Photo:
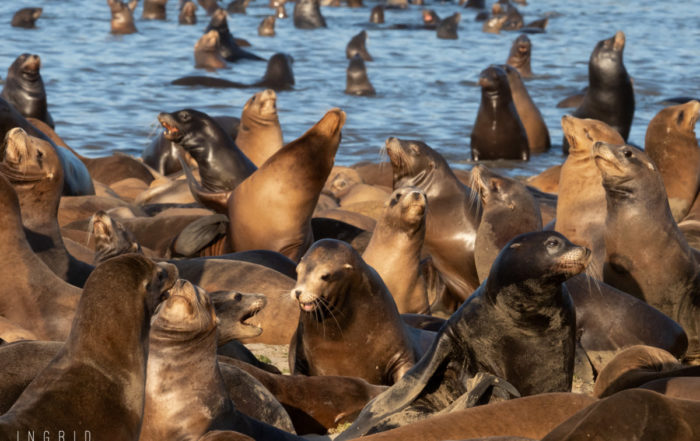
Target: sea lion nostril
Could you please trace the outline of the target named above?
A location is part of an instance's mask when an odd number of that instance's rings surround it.
[[[298,289],[296,290],[294,290],[294,294],[297,299],[299,299],[302,293],[302,291]]]

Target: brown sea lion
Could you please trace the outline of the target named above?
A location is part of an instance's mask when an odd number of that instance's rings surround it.
[[[314,29],[322,27],[327,27],[326,22],[320,10],[320,4],[319,0],[300,0],[295,3],[293,15],[294,27],[301,29]]]
[[[278,115],[276,103],[277,95],[271,88],[254,94],[246,103],[243,108],[239,128],[235,142],[238,147],[258,168],[283,146],[283,137]]]
[[[557,195],[561,170],[561,165],[556,165],[551,167],[550,167],[537,175],[532,176],[526,179],[526,184],[543,192]]]
[[[531,98],[516,68],[509,65],[503,65],[502,68],[506,72],[514,105],[527,134],[528,144],[531,153],[541,153],[549,150],[551,146],[549,132],[540,111]]]
[[[372,57],[369,53],[366,48],[367,33],[364,29],[361,32],[353,36],[346,46],[346,59],[352,59],[355,55],[359,55],[365,61],[373,61]]]
[[[63,433],[77,432],[104,439],[137,439],[143,415],[145,392],[148,339],[151,316],[160,300],[174,284],[178,273],[172,265],[154,263],[140,255],[128,254],[108,261],[96,268],[85,286],[68,339],[56,357],[25,390],[9,411],[0,418],[0,431],[6,439],[17,434],[41,430],[57,438]],[[115,420],[120,422],[118,426],[113,425]]]
[[[35,23],[38,18],[42,15],[43,8],[39,7],[29,7],[25,8],[22,8],[15,12],[11,21],[11,26],[16,27],[26,28],[28,29],[35,28]]]
[[[685,104],[668,107],[660,111],[650,122],[647,128],[645,139],[645,152],[656,165],[663,180],[672,214],[676,221],[680,222],[688,212],[700,188],[700,150],[694,129],[700,112],[700,102],[694,100]]]
[[[369,21],[370,23],[379,24],[383,24],[384,22],[384,6],[382,5],[377,5],[372,8]]]
[[[275,36],[275,23],[276,17],[273,15],[267,15],[261,22],[258,27],[258,35],[261,36],[271,37]]]
[[[235,188],[228,199],[229,231],[229,240],[234,251],[243,251],[253,249],[267,249],[279,252],[297,262],[313,241],[310,225],[310,219],[319,196],[332,167],[335,154],[340,142],[342,128],[345,122],[345,113],[339,109],[332,109],[317,123],[298,139],[286,145],[266,161],[263,166]]]
[[[142,19],[149,20],[166,20],[166,5],[168,0],[144,0],[143,6]]]
[[[696,376],[689,377],[675,377],[658,379],[643,384],[638,388],[650,390],[660,393],[668,397],[689,400],[700,401],[700,377]]]
[[[533,75],[531,68],[531,55],[532,45],[530,39],[524,34],[520,34],[514,41],[512,45],[507,59],[506,64],[515,68],[523,78],[531,78]]]
[[[288,15],[285,8],[285,3],[281,3],[276,6],[275,11],[275,16],[280,19],[283,19],[288,18]]]
[[[481,100],[475,123],[470,136],[471,142],[471,158],[476,161],[482,160],[501,159],[529,160],[530,154],[527,133],[515,107],[507,74],[503,69],[497,66],[491,66],[480,73],[479,84],[481,88]]]
[[[251,0],[233,0],[227,4],[226,11],[230,14],[246,14],[246,9],[250,1]]]
[[[345,93],[350,95],[367,96],[372,96],[376,95],[376,91],[369,80],[363,58],[357,53],[349,62],[346,72],[346,86]]]
[[[219,53],[220,41],[219,32],[212,30],[203,35],[194,46],[194,50],[195,68],[201,68],[209,70],[214,70],[224,68],[227,66],[225,61]]]
[[[138,0],[132,0],[128,2],[128,4],[120,0],[107,0],[107,3],[110,8],[111,14],[111,34],[129,34],[138,32],[134,23],[133,12],[138,4]]]
[[[218,1],[219,0],[198,0],[199,5],[203,7],[207,14],[207,15],[211,15],[220,8]]]
[[[181,4],[180,11],[178,18],[178,23],[182,25],[193,25],[197,23],[196,13],[197,7],[195,3],[190,0],[187,0]]]
[[[95,265],[115,256],[130,253],[143,253],[142,249],[140,245],[128,230],[124,228],[122,224],[111,218],[108,214],[103,211],[98,211],[91,217],[90,222],[92,234],[94,239],[95,255]]]
[[[16,58],[8,70],[4,85],[0,95],[26,118],[31,117],[41,120],[53,127],[54,125],[53,119],[47,109],[47,98],[43,80],[40,73],[41,61],[40,57],[35,54],[25,53]]]

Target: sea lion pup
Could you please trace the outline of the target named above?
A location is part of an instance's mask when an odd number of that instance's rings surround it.
[[[266,249],[279,252],[297,262],[313,242],[310,221],[321,191],[332,168],[341,137],[341,131],[347,115],[341,110],[336,108],[327,112],[322,119],[298,139],[286,145],[266,161],[259,169],[233,190],[228,200],[229,240],[233,251],[242,251],[256,249]],[[300,187],[299,182],[305,183]]]
[[[349,62],[346,73],[346,86],[345,93],[350,95],[365,96],[372,96],[376,95],[376,91],[370,82],[367,73],[364,61],[360,54],[356,54]]]
[[[264,36],[271,37],[275,36],[275,27],[274,29],[276,18],[274,15],[269,15],[264,18],[258,27],[258,36]]]
[[[39,138],[30,136],[22,128],[14,128],[6,134],[0,154],[0,173],[10,180],[14,187],[20,202],[23,223],[28,241],[39,257],[62,279],[76,286],[82,287],[93,268],[92,266],[76,259],[68,253],[64,245],[57,219],[57,213],[63,187],[63,170],[58,156],[50,143]]]
[[[429,208],[426,217],[425,252],[431,256],[433,264],[447,286],[448,296],[440,301],[439,307],[444,309],[443,314],[450,315],[462,301],[466,300],[479,285],[478,277],[474,261],[474,243],[476,239],[476,233],[481,216],[481,205],[469,188],[458,180],[443,157],[426,144],[420,141],[401,140],[391,137],[386,140],[386,149],[391,162],[393,173],[393,187],[397,189],[406,186],[414,186],[422,190],[427,196]]]
[[[93,234],[95,246],[95,265],[113,257],[129,253],[143,253],[142,248],[129,231],[124,228],[122,224],[112,218],[105,212],[101,210],[93,215],[90,220],[90,230]]]
[[[43,11],[43,8],[37,7],[28,7],[17,10],[11,21],[11,26],[25,28],[29,29],[31,28],[35,28],[35,24],[36,20],[40,17]]]
[[[138,32],[134,23],[133,12],[138,4],[138,0],[131,0],[128,4],[120,0],[107,0],[107,3],[110,8],[111,14],[111,34],[129,34]]]
[[[372,384],[392,385],[402,378],[420,357],[419,348],[413,343],[407,327],[402,321],[393,299],[378,274],[364,262],[357,252],[347,243],[331,239],[324,239],[314,243],[297,265],[298,281],[289,294],[298,302],[301,312],[298,327],[290,345],[290,371],[296,374],[312,375],[338,375],[362,378]]]
[[[475,123],[470,137],[471,141],[471,156],[474,161],[502,159],[529,160],[530,154],[528,143],[527,133],[515,107],[506,72],[498,66],[492,65],[480,73],[479,84],[481,88],[481,100]]]
[[[166,20],[166,5],[168,0],[144,0],[143,6],[142,19],[149,20]]]
[[[687,214],[698,192],[700,185],[700,150],[694,129],[699,116],[700,102],[694,100],[685,104],[668,107],[660,111],[650,122],[647,128],[645,139],[645,152],[656,165],[662,177],[673,217],[678,223]]]
[[[366,48],[367,33],[364,29],[361,32],[353,36],[346,46],[346,59],[352,59],[355,55],[359,55],[365,61],[373,61],[372,57],[369,53]]]
[[[625,34],[619,30],[613,37],[598,42],[590,57],[589,64],[589,86],[579,107],[571,115],[580,118],[591,118],[604,122],[619,132],[625,141],[628,137],[634,114],[635,104],[633,85],[623,63],[623,54],[625,43]],[[568,152],[568,145],[564,137],[563,146],[564,153]]]
[[[263,163],[283,146],[283,136],[279,121],[276,103],[276,93],[270,88],[253,95],[246,103],[243,108],[238,132],[235,142],[239,149],[259,168]]]
[[[551,148],[551,143],[548,129],[542,116],[538,108],[533,101],[528,92],[517,69],[509,65],[503,65],[502,68],[506,73],[511,91],[512,99],[519,117],[525,129],[528,140],[528,146],[531,153],[541,153],[547,151]]]
[[[169,140],[178,144],[193,157],[199,167],[199,172],[204,189],[215,192],[232,190],[256,170],[255,165],[239,150],[234,141],[213,118],[202,112],[190,109],[185,109],[171,113],[159,113],[158,120],[165,129],[164,137]]]
[[[377,5],[372,8],[369,21],[370,23],[379,24],[383,24],[384,22],[384,6],[382,5]]]
[[[399,382],[369,403],[340,439],[345,439],[394,428],[444,410],[463,394],[472,392],[469,385],[475,376],[494,375],[505,380],[494,381],[513,384],[506,391],[514,395],[513,386],[524,396],[550,392],[569,391],[572,383],[575,346],[575,313],[571,299],[563,283],[566,279],[583,271],[590,258],[590,250],[573,245],[557,232],[534,232],[517,236],[503,249],[494,263],[487,279],[441,329],[428,352]]]
[[[619,145],[597,142],[592,149],[596,164],[601,171],[607,200],[607,215],[605,227],[606,258],[603,271],[605,282],[644,300],[680,324],[687,334],[689,342],[685,360],[694,361],[700,357],[700,306],[700,279],[698,275],[698,266],[690,247],[673,219],[660,175],[652,161],[640,150],[628,145]]]
[[[38,119],[46,123],[53,128],[54,124],[53,120],[47,108],[47,98],[43,80],[40,73],[41,61],[40,57],[35,54],[25,53],[16,58],[8,70],[4,85],[0,95],[26,118],[31,117]]]
[[[9,411],[0,418],[0,432],[6,440],[18,433],[32,433],[39,428],[57,438],[63,434],[73,432],[86,433],[99,439],[128,440],[137,439],[142,422],[145,392],[148,339],[151,316],[160,300],[173,287],[178,271],[170,264],[156,264],[141,255],[129,254],[112,259],[97,267],[87,282],[79,303],[70,333],[64,346],[53,360],[25,390]]]
[[[531,55],[532,45],[530,40],[526,34],[520,34],[514,41],[512,45],[507,59],[506,64],[515,68],[523,78],[531,78],[533,74],[531,70]]]
[[[458,11],[452,15],[440,21],[437,27],[437,38],[442,39],[458,39],[457,31],[459,23],[461,19],[461,15]]]
[[[411,187],[402,187],[393,192],[381,218],[374,229],[369,243],[362,256],[363,260],[379,274],[393,298],[400,313],[429,313],[430,307],[428,298],[426,280],[421,268],[421,255],[426,229],[425,221],[427,208],[427,199],[422,190]]]
[[[210,21],[204,33],[214,30],[219,33],[220,41],[220,45],[219,50],[221,57],[230,62],[235,62],[241,59],[245,59],[257,61],[264,61],[266,60],[239,47],[229,29],[227,21],[227,12],[223,9],[219,8],[213,13]]]
[[[613,128],[602,122],[592,119],[581,119],[565,114],[560,122],[569,146],[569,155],[561,168],[557,204],[556,220],[554,229],[574,241],[591,249],[593,255],[591,263],[585,272],[590,276],[603,281],[603,266],[605,259],[605,230],[607,206],[605,191],[602,185],[602,176],[592,154],[593,147],[596,141],[601,141],[616,144],[624,143],[622,136]]]
[[[220,41],[219,32],[212,30],[203,35],[196,43],[194,46],[194,52],[195,68],[202,68],[210,71],[227,67],[225,60],[220,56]]]
[[[696,401],[669,398],[655,392],[639,389],[623,391],[601,400],[580,411],[551,431],[542,441],[567,441],[596,439],[617,440],[649,440],[690,441],[698,439],[700,423],[698,416],[700,409],[700,402]]]
[[[296,2],[293,13],[293,20],[295,28],[304,29],[315,29],[321,27],[327,27],[326,22],[320,10],[320,4],[319,0],[300,0]]]
[[[184,25],[193,25],[197,23],[196,13],[197,7],[191,0],[188,0],[181,4],[178,20],[179,24]]]

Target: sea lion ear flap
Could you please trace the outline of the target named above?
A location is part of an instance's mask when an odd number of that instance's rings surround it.
[[[133,12],[136,8],[138,4],[138,0],[133,0],[127,4],[129,5],[128,6],[129,10]]]
[[[343,265],[343,269],[350,271],[354,270],[353,269],[353,266],[351,264],[347,263]]]

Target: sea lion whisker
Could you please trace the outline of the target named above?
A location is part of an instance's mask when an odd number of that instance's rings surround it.
[[[344,337],[341,326],[335,315],[330,307],[328,300],[323,298],[319,297],[318,302],[320,306],[324,307],[330,316],[335,322],[338,327],[339,330],[342,338],[344,339]]]

